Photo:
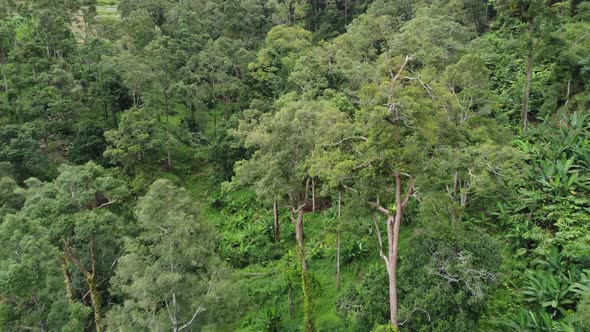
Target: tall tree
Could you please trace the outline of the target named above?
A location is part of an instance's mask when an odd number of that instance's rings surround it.
[[[127,193],[125,184],[108,175],[106,170],[92,162],[82,166],[62,166],[58,177],[52,182],[44,183],[34,178],[27,180],[26,200],[22,210],[23,216],[35,221],[47,230],[47,241],[56,251],[60,248],[60,255],[54,254],[54,260],[59,261],[63,272],[62,278],[65,289],[64,299],[71,303],[85,303],[92,309],[94,326],[97,331],[103,330],[102,320],[104,304],[101,300],[104,294],[102,284],[110,278],[110,266],[116,261],[117,249],[120,245],[120,217],[110,210],[124,199]],[[61,276],[59,272],[53,278]]]
[[[219,289],[221,280],[226,278],[227,271],[215,253],[214,235],[206,222],[200,219],[191,198],[186,190],[176,187],[166,180],[157,180],[150,187],[146,195],[140,199],[135,211],[140,230],[138,236],[126,243],[127,253],[120,258],[113,284],[114,291],[125,297],[125,301],[109,313],[108,319],[109,327],[116,329],[167,329],[177,332],[202,327],[209,317],[216,316],[214,304],[224,298],[224,293]],[[205,315],[205,311],[210,311],[212,315]]]
[[[246,144],[257,150],[250,159],[236,163],[236,174],[233,181],[238,184],[251,184],[259,196],[273,201],[279,199],[291,209],[291,217],[295,226],[297,247],[300,258],[304,297],[305,331],[311,331],[315,329],[315,324],[313,316],[312,287],[307,265],[305,250],[304,223],[304,213],[309,203],[307,195],[311,181],[308,169],[308,160],[316,143],[319,128],[324,128],[333,120],[343,114],[328,105],[314,102],[297,100],[295,94],[288,94],[276,102],[275,106],[280,110],[276,113],[256,114],[247,114],[241,125],[241,129],[246,131]]]

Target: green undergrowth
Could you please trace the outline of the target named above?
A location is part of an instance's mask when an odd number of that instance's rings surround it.
[[[185,186],[198,203],[202,216],[216,228],[219,234],[218,247],[223,259],[233,268],[239,289],[243,290],[242,305],[239,309],[241,318],[231,328],[235,331],[272,331],[274,327],[279,331],[300,331],[303,325],[303,295],[299,257],[296,253],[295,231],[286,209],[280,209],[281,234],[279,243],[273,242],[273,223],[271,206],[258,200],[251,190],[239,190],[228,193],[220,193],[219,182],[214,181],[212,166],[201,161],[195,173],[183,179]],[[318,331],[355,331],[354,317],[344,318],[337,310],[339,295],[350,287],[360,288],[371,267],[384,268],[378,254],[378,242],[370,219],[349,221],[347,225],[343,225],[341,257],[341,291],[336,288],[336,227],[335,210],[329,209],[321,212],[306,213],[304,217],[307,264],[312,277],[315,325]],[[400,252],[407,248],[414,228],[410,226],[403,229],[401,234]],[[293,295],[294,317],[290,318],[289,287]]]

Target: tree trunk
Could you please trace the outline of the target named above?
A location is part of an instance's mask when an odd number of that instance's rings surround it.
[[[164,94],[165,98],[165,105],[166,125],[167,145],[167,169],[170,170],[172,169],[171,155],[170,146],[170,137],[169,112],[168,97],[168,93],[166,90]]]
[[[303,219],[303,212],[304,214],[303,208],[299,208],[297,212],[297,216],[295,220],[296,240],[297,240],[298,248],[301,258],[301,266],[303,273],[307,272],[307,268],[305,256],[304,238]]]
[[[115,126],[112,128],[118,128],[117,116],[116,111],[111,108],[111,113],[113,122],[113,126]]]
[[[100,293],[97,288],[96,277],[97,273],[96,272],[97,262],[95,248],[95,238],[96,237],[92,236],[90,244],[91,262],[91,274],[86,273],[87,277],[86,277],[89,288],[90,296],[94,314],[95,324],[95,328],[96,332],[102,332],[101,315],[101,309],[102,303]]]
[[[316,204],[315,187],[315,179],[312,179],[312,212],[315,212],[316,210]]]
[[[340,261],[341,253],[341,219],[341,191],[339,191],[338,194],[338,216],[337,237],[337,256],[336,263],[337,275],[336,279],[337,286],[337,290],[340,291],[341,285]]]
[[[61,267],[64,278],[64,283],[66,288],[66,292],[68,299],[69,302],[72,303],[74,302],[74,291],[73,287],[72,276],[68,268],[67,263],[67,258],[64,254],[61,257]]]
[[[39,331],[42,332],[46,332],[47,330],[47,323],[44,319],[40,319],[39,324]],[[39,312],[40,314],[43,308],[38,301],[36,296],[34,292],[32,295],[32,299],[35,304],[36,307]]]
[[[101,315],[100,311],[101,305],[101,297],[99,292],[97,288],[96,280],[96,276],[92,274],[91,278],[87,278],[86,280],[89,287],[90,296],[93,309],[95,325],[95,332],[102,332],[101,321]]]
[[[368,202],[372,205],[380,212],[387,216],[387,224],[388,252],[387,256],[384,254],[377,218],[374,219],[377,236],[379,241],[380,255],[384,261],[387,269],[389,282],[390,318],[391,324],[396,328],[398,323],[397,316],[397,309],[398,305],[397,296],[397,287],[396,276],[400,226],[403,218],[404,211],[408,203],[410,198],[414,193],[414,188],[412,179],[410,175],[397,172],[394,174],[395,180],[395,198],[396,208],[393,212],[385,208],[379,204],[379,199],[375,202]],[[409,186],[404,198],[402,198],[402,176],[406,176],[410,178]]]
[[[302,278],[304,305],[304,312],[305,332],[311,332],[315,331],[315,327],[313,311],[313,301],[312,286],[309,274],[307,270],[307,266],[305,256],[304,234],[303,223],[303,213],[304,215],[303,207],[299,207],[295,212],[297,212],[297,217],[293,220],[295,221],[296,237],[301,260]]]
[[[3,60],[2,65],[2,72],[3,80],[4,90],[5,92],[8,91],[8,83],[6,73],[6,64]]]
[[[453,201],[455,201],[458,194],[459,186],[459,175],[457,171],[456,172],[455,170],[453,180],[454,178],[453,185]]]
[[[532,18],[529,22],[530,41],[529,52],[527,58],[526,78],[524,90],[523,105],[523,112],[522,116],[523,126],[523,132],[527,132],[528,125],[530,93],[531,77],[532,73],[533,51],[533,40],[534,24]]]
[[[390,317],[390,320],[393,326],[397,326],[397,295],[396,280],[397,258],[398,248],[397,248],[399,232],[399,225],[397,222],[397,217],[398,213],[396,211],[396,216],[392,216],[388,217],[387,224],[388,241],[389,245],[388,260],[387,268],[389,283]]]
[[[172,293],[172,303],[173,307],[172,314],[169,313],[171,319],[173,324],[173,332],[178,332],[180,328],[178,322],[177,316],[178,306],[177,308],[176,294],[174,293]]]
[[[69,246],[68,242],[63,238],[65,253],[68,257],[80,271],[84,276],[89,289],[88,293],[89,293],[93,310],[95,327],[95,332],[102,332],[102,322],[101,309],[102,303],[100,293],[98,289],[98,285],[96,281],[97,271],[96,245],[95,236],[92,236],[90,242],[91,269],[89,271],[82,265]]]
[[[273,204],[273,209],[274,229],[274,240],[277,244],[279,242],[280,238],[280,232],[279,217],[278,206],[278,202],[275,200]]]
[[[404,199],[402,201],[402,174],[398,172],[395,175],[396,189],[395,193],[396,209],[394,215],[389,214],[387,222],[388,247],[388,259],[387,266],[389,281],[390,313],[390,319],[393,326],[397,328],[397,307],[398,309],[396,275],[399,238],[399,233],[404,211],[409,199],[413,192],[413,184],[411,184]]]
[[[104,103],[103,104],[104,117],[105,125],[105,130],[108,129],[108,112],[106,102]]]
[[[345,17],[344,23],[345,28],[348,22],[348,14],[349,4],[349,0],[344,0],[344,19]]]

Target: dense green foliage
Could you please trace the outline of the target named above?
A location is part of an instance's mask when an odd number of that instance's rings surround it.
[[[590,4],[584,1],[498,0],[241,0],[0,0],[0,331],[590,331]]]

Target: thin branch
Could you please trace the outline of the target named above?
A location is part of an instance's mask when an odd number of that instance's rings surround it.
[[[68,257],[85,276],[89,278],[90,274],[86,268],[84,268],[84,267],[74,254],[71,249],[66,239],[62,239],[64,244],[64,250],[66,254]]]
[[[431,320],[431,318],[429,313],[425,310],[419,308],[415,308],[417,309],[411,310],[413,311],[409,313],[409,317],[407,319],[400,323],[398,323],[399,326],[403,325],[410,320],[415,311],[419,311],[423,312],[427,315],[429,323]]]
[[[370,202],[369,200],[368,204],[373,206],[374,207],[380,212],[387,216],[390,216],[391,214],[391,212],[387,209],[381,206],[378,201],[376,202]]]
[[[392,78],[391,83],[394,83],[399,77],[409,61],[412,60],[412,56],[406,55],[405,59],[402,65],[394,77]]]
[[[432,89],[430,88],[429,84],[424,83],[418,75],[415,77],[404,77],[405,79],[412,80],[417,80],[429,95],[433,102],[436,102],[437,100],[436,96],[432,93]],[[443,102],[442,106],[443,110],[447,113],[447,117],[449,117],[449,111]],[[413,71],[411,72],[415,74]]]
[[[184,326],[179,327],[178,331],[180,331],[190,326],[198,314],[206,310],[205,308],[199,307],[195,312],[190,321],[183,325]]]
[[[374,215],[373,213],[373,219],[379,244],[379,254],[380,256],[384,261],[387,267],[389,263],[388,257],[384,255],[382,240],[379,227],[378,224],[378,218],[375,213]]]
[[[172,316],[170,312],[169,306],[167,300],[164,300],[165,302],[166,309],[169,317],[173,324],[177,324],[177,322],[175,318],[173,317]]]
[[[354,191],[352,192],[358,193],[358,191],[357,190],[353,188],[343,184],[344,185],[342,185],[344,189]]]
[[[401,208],[405,208],[407,205],[409,201],[410,197],[411,197],[415,194],[415,190],[412,177],[408,174],[401,173],[404,175],[410,178],[410,184],[408,190],[404,199],[401,204]]]
[[[372,162],[374,162],[380,159],[380,158],[375,157],[373,158],[367,162],[362,164],[360,164],[354,167],[354,170],[358,170],[364,168],[372,166]]]
[[[204,300],[209,294],[212,288],[212,284],[210,281],[209,286],[207,292],[201,301],[197,309],[193,315],[190,321],[185,324],[178,329],[177,331],[180,331],[190,326],[191,325],[198,314],[206,310],[202,306],[202,304]]]
[[[292,207],[291,209],[291,213],[294,214],[298,213],[301,210],[308,204],[306,203],[300,203],[297,207],[297,208]]]
[[[367,138],[363,136],[349,136],[351,137],[346,137],[335,143],[323,145],[326,146],[335,146],[339,145],[348,140],[359,140],[368,141],[368,138]]]
[[[104,203],[97,207],[97,209],[100,208],[106,207],[113,204],[117,202],[117,200],[112,200],[114,201],[111,201]]]

